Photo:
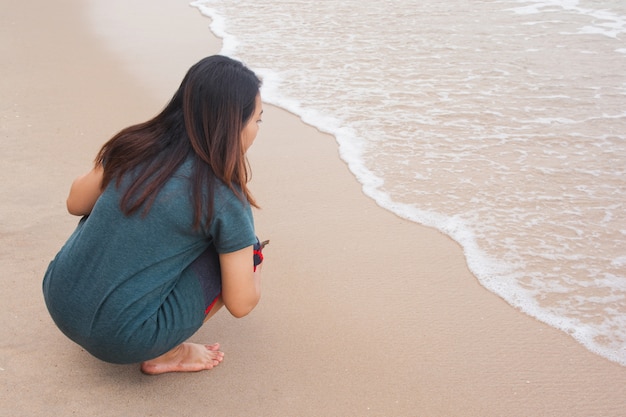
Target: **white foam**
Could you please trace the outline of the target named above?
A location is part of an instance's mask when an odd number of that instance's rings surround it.
[[[538,14],[558,8],[574,13],[588,16],[593,18],[592,24],[583,26],[576,32],[560,32],[563,34],[597,34],[606,36],[611,38],[618,39],[620,35],[626,32],[626,19],[624,16],[606,9],[599,9],[580,7],[578,0],[520,0],[517,2],[526,3],[533,3],[524,6],[507,9],[519,15],[531,15]],[[528,24],[563,23],[560,21],[553,21],[528,22]]]
[[[189,4],[192,6],[198,8],[201,13],[211,19],[210,30],[218,37],[222,39],[222,47],[220,54],[228,56],[235,57],[239,43],[235,36],[231,35],[227,30],[227,26],[225,18],[217,12],[217,9],[207,6],[209,2],[205,0],[198,0]]]
[[[615,266],[616,267],[622,267],[626,266],[626,255],[622,256],[615,258],[611,261],[611,265]],[[623,231],[622,232],[624,235]]]

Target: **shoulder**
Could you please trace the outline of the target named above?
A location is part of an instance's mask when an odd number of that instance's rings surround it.
[[[215,178],[214,195],[214,199],[216,204],[222,203],[237,202],[237,206],[238,205],[244,208],[250,206],[250,205],[239,188],[240,187],[234,186],[232,188],[228,186],[221,181]]]
[[[216,247],[220,253],[232,252],[243,248],[253,244],[257,241],[254,229],[254,222],[251,207],[247,200],[243,199],[232,190],[224,184],[218,181],[215,188],[214,205],[213,214],[209,228],[209,235],[213,238]]]
[[[236,221],[240,221],[243,219],[252,219],[252,211],[249,202],[238,193],[227,186],[219,180],[215,180],[213,215],[212,224],[216,221],[223,221],[227,220]]]

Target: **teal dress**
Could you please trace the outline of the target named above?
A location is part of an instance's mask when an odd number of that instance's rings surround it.
[[[210,307],[221,291],[218,254],[233,252],[257,243],[250,204],[242,201],[221,182],[216,181],[213,218],[210,224],[194,230],[189,185],[191,164],[188,160],[164,186],[147,214],[124,215],[119,208],[124,182],[120,188],[111,183],[99,198],[90,215],[81,219],[76,229],[49,266],[43,280],[43,291],[46,304],[52,318],[61,331],[96,357],[111,363],[135,363],[155,358],[186,340],[199,329]]]

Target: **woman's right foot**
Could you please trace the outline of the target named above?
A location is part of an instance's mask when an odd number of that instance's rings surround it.
[[[146,374],[154,375],[171,372],[195,372],[205,370],[209,370],[223,362],[224,352],[219,351],[219,344],[207,345],[191,343],[183,343],[170,351],[154,359],[146,361],[141,364],[141,371]]]

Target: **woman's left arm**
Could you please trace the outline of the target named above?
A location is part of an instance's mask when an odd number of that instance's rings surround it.
[[[97,200],[102,193],[103,165],[97,165],[89,172],[75,179],[71,187],[69,195],[66,201],[67,209],[70,214],[81,216],[90,214]]]

